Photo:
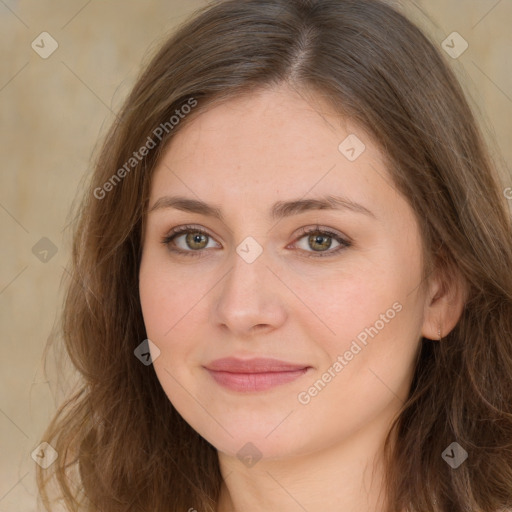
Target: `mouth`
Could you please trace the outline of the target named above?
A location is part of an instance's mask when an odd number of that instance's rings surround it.
[[[264,391],[293,381],[304,375],[312,366],[307,365],[291,363],[274,359],[260,358],[245,360],[233,358],[224,358],[212,362],[204,367],[209,373],[216,383],[225,388],[239,392]]]

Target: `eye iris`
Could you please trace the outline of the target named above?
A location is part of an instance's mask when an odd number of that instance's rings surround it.
[[[320,250],[314,248],[314,244],[320,244],[320,249],[329,249],[332,243],[332,241],[331,237],[317,234],[314,234],[309,236],[309,240],[310,244],[313,244],[311,246],[315,251]],[[324,242],[328,241],[328,243]]]
[[[189,247],[198,249],[205,248],[202,246],[200,247],[196,247],[192,244],[201,244],[201,241],[205,242],[207,237],[204,234],[195,232],[196,233],[188,233],[186,237],[186,242]]]

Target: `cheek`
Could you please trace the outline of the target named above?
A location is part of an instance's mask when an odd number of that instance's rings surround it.
[[[287,281],[304,304],[304,309],[294,298],[292,304],[297,304],[305,314],[295,318],[302,322],[308,322],[308,330],[315,332],[330,354],[347,348],[351,341],[359,336],[363,343],[378,331],[378,338],[389,338],[387,343],[397,347],[402,343],[413,341],[420,330],[423,307],[422,298],[418,293],[418,286],[421,281],[422,268],[421,253],[421,237],[407,224],[396,234],[382,233],[372,241],[370,249],[356,249],[352,252],[348,251],[338,267],[331,266],[299,272],[294,268],[294,275]]]
[[[218,279],[217,274],[204,268],[200,272],[191,267],[179,268],[162,259],[159,255],[149,252],[148,257],[141,262],[139,278],[139,289],[142,312],[147,336],[159,349],[159,356],[154,361],[154,369],[166,394],[175,405],[184,404],[185,409],[191,395],[183,392],[182,385],[196,396],[201,396],[201,390],[197,387],[198,377],[201,372],[200,365],[205,362],[205,349],[211,345],[211,327],[208,323],[208,312],[212,306],[208,296]]]
[[[410,376],[419,342],[422,322],[423,300],[417,289],[421,274],[421,264],[417,253],[411,254],[405,249],[401,255],[381,254],[379,258],[373,258],[348,272],[341,273],[335,278],[319,280],[322,284],[320,288],[303,284],[302,291],[309,299],[308,304],[312,310],[319,313],[317,318],[310,314],[301,318],[306,331],[318,333],[314,341],[321,346],[326,356],[325,364],[328,369],[340,355],[343,359],[343,372],[348,380],[342,385],[350,387],[357,386],[362,395],[369,398],[376,385],[383,386],[369,370],[373,369],[386,382],[398,389]],[[345,379],[337,379],[339,384]]]
[[[163,263],[157,258],[148,258],[142,261],[139,277],[139,292],[142,311],[148,337],[164,341],[172,336],[173,332],[190,324],[190,318],[201,299],[207,292],[208,286],[204,279],[200,279],[195,275],[184,273]]]
[[[194,285],[194,279],[188,282],[181,277],[179,272],[172,271],[155,257],[148,257],[141,262],[139,278],[139,289],[142,312],[147,336],[159,349],[159,356],[153,359],[153,367],[164,391],[175,406],[185,409],[191,396],[184,392],[180,383],[186,383],[186,388],[191,389],[190,382],[194,381],[189,365],[190,353],[194,348],[194,344],[186,341],[194,339],[193,330],[196,320],[194,316],[197,312],[199,289],[198,285]]]
[[[175,299],[168,292],[166,283],[161,278],[157,280],[158,270],[153,267],[150,271],[141,269],[139,284],[140,302],[147,334],[150,339],[158,340],[162,338],[167,330],[172,326],[169,312],[174,310],[174,303]]]
[[[362,427],[378,415],[392,413],[407,397],[414,368],[414,362],[419,344],[420,323],[418,319],[421,311],[420,303],[414,294],[410,294],[409,280],[397,279],[400,274],[386,273],[382,267],[379,272],[372,274],[367,273],[365,279],[347,278],[337,282],[331,282],[325,290],[333,300],[324,301],[323,318],[335,335],[311,322],[310,327],[315,325],[318,336],[315,341],[322,349],[324,357],[316,375],[302,387],[296,398],[304,415],[317,418],[329,416],[324,427],[323,435],[334,440],[342,432],[347,435],[351,431]]]
[[[348,340],[354,339],[361,334],[360,339],[364,341],[365,329],[377,322],[377,327],[379,331],[383,330],[393,323],[397,323],[398,309],[403,309],[406,297],[407,283],[401,280],[399,276],[386,273],[386,268],[373,265],[373,268],[359,269],[353,272],[341,272],[334,276],[330,275],[307,283],[302,283],[300,288],[296,288],[299,296],[304,297],[303,301],[307,307],[306,314],[302,317],[302,321],[308,321],[310,328],[319,334],[323,340],[329,340],[329,346],[338,349],[343,348]],[[321,283],[320,287],[315,283]]]

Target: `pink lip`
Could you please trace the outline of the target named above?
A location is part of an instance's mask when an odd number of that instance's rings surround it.
[[[216,382],[220,385],[229,389],[242,392],[267,390],[276,386],[290,382],[305,374],[310,367],[307,365],[290,363],[274,359],[264,358],[259,358],[244,360],[233,358],[223,358],[212,362],[205,367]]]

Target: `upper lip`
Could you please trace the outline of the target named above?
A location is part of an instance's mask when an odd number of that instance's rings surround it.
[[[208,369],[214,371],[221,371],[233,373],[259,373],[280,372],[300,370],[308,368],[308,365],[292,363],[272,358],[263,358],[241,359],[232,357],[228,357],[212,361],[212,362],[204,366]]]

